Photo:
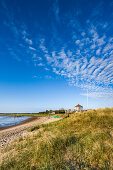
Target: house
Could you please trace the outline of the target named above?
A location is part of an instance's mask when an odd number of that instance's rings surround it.
[[[74,111],[77,112],[82,112],[83,110],[83,106],[82,106],[78,104],[78,105],[75,106]]]

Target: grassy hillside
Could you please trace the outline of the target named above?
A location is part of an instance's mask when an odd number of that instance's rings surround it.
[[[52,123],[35,127],[31,129],[27,132],[29,136],[22,138],[20,138],[3,152],[9,152],[9,157],[5,158],[0,168],[5,170],[16,169],[59,169],[68,169],[66,170],[73,169],[113,169],[113,108],[111,109],[105,108],[107,109],[90,110],[86,112],[73,114],[68,118],[66,118],[57,122]]]

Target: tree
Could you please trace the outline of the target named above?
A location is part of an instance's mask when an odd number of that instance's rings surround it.
[[[50,113],[48,112],[50,111],[46,110],[46,114]]]
[[[50,110],[49,109],[49,113],[52,113],[54,111]]]

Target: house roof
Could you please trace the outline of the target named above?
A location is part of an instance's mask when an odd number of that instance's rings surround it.
[[[77,107],[82,107],[82,106],[78,104],[79,105],[74,106]]]

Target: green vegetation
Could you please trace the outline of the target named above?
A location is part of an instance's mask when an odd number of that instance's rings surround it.
[[[107,109],[90,110],[82,113],[78,113],[72,114],[68,117],[59,121],[52,123],[34,127],[29,131],[27,136],[19,139],[3,152],[8,152],[8,156],[4,160],[1,166],[1,170],[20,169],[32,169],[32,170],[36,169],[40,170],[41,169],[45,169],[51,170],[56,169],[60,170],[65,169],[69,170],[70,169],[104,169],[106,170],[113,169],[113,108],[110,109],[106,108]]]
[[[31,131],[37,130],[42,126],[38,125],[36,126],[35,126],[27,130],[29,132],[33,132]]]
[[[43,112],[38,112],[40,113],[0,113],[0,116],[19,116],[17,117],[22,116],[32,116],[30,117],[35,116],[45,116],[52,115],[45,112],[41,113]]]
[[[65,114],[65,110],[54,110],[56,111],[48,110],[50,111],[46,110],[45,112],[33,113],[0,113],[0,116],[47,116],[52,114],[52,112],[55,112],[55,114]]]

